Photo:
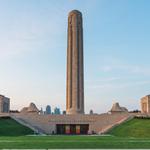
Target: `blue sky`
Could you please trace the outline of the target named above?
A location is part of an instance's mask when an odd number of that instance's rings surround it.
[[[0,71],[0,93],[5,95],[11,98],[11,109],[20,109],[24,106],[27,106],[30,102],[34,102],[39,108],[44,107],[48,104],[53,107],[58,106],[61,110],[65,109],[66,76],[66,59],[67,37],[67,19],[69,11],[73,9],[77,9],[81,11],[83,15],[84,25],[84,57],[85,79],[85,106],[87,114],[91,108],[98,113],[106,112],[110,109],[113,102],[117,102],[131,110],[140,108],[140,98],[150,93],[150,43],[150,21],[149,17],[150,13],[150,0],[62,0],[0,0]]]

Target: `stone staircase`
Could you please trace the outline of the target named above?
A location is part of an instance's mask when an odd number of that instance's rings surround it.
[[[28,121],[22,118],[18,117],[17,117],[14,115],[10,115],[10,117],[19,123],[33,130],[35,134],[43,135],[46,134],[42,129],[37,126],[32,124]]]

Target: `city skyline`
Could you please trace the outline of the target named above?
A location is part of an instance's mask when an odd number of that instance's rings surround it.
[[[111,108],[113,102],[118,102],[130,110],[140,108],[140,99],[141,97],[150,93],[150,71],[149,66],[150,62],[149,57],[149,48],[150,32],[149,28],[150,22],[148,19],[150,10],[149,7],[150,2],[146,0],[142,1],[137,0],[135,6],[135,3],[129,0],[125,1],[95,0],[91,2],[90,0],[77,1],[71,0],[57,2],[53,0],[50,1],[32,0],[21,1],[17,0],[8,0],[4,1],[0,1],[0,7],[1,13],[0,17],[1,21],[0,52],[1,52],[0,59],[0,67],[1,71],[0,78],[0,94],[10,97],[11,109],[20,109],[33,101],[39,108],[49,104],[53,107],[58,106],[61,110],[65,110],[66,94],[66,61],[67,39],[67,21],[68,13],[73,9],[77,9],[82,12],[84,19],[83,25],[84,29],[84,46],[85,90],[85,111],[87,114],[91,108],[97,113],[106,112]]]

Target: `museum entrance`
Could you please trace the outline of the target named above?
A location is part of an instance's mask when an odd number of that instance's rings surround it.
[[[89,124],[57,124],[56,126],[56,130],[57,134],[67,134],[71,135],[82,134],[88,134],[89,126]]]

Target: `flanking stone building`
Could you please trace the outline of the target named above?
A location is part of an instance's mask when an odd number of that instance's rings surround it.
[[[145,114],[150,114],[150,95],[148,95],[146,96],[141,98],[141,112]]]
[[[10,99],[2,95],[0,95],[0,113],[9,113],[10,109]]]

